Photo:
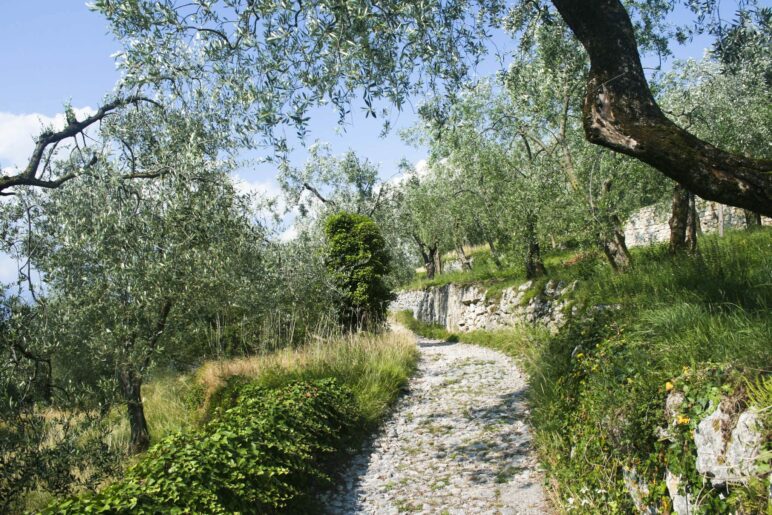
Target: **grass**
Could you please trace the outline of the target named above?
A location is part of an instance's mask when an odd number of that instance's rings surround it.
[[[285,386],[297,380],[310,381],[327,378],[334,378],[354,392],[358,415],[362,416],[363,424],[358,429],[364,435],[386,414],[414,371],[417,363],[418,351],[412,335],[402,330],[375,335],[364,333],[332,338],[317,339],[307,345],[254,357],[206,362],[193,374],[158,373],[143,386],[141,393],[153,444],[170,435],[195,430],[205,418],[207,400],[235,376],[241,376],[258,385],[274,388]],[[130,433],[124,407],[117,407],[109,414],[107,422],[112,426],[107,443],[113,449],[127,449]],[[53,499],[51,494],[42,490],[29,493],[24,500],[26,511],[39,511]],[[141,456],[128,461],[135,464]]]
[[[194,378],[189,374],[160,373],[148,381],[142,388],[142,396],[145,413],[151,437],[151,441],[155,442],[170,434],[186,430],[194,426],[198,420],[196,394],[197,388]],[[113,427],[107,443],[111,446],[118,449],[128,449],[130,437],[129,423],[125,415],[125,408],[121,406],[114,409],[110,414],[108,421]]]
[[[406,290],[416,290],[434,286],[442,286],[448,284],[466,285],[473,284],[483,284],[490,285],[498,283],[516,284],[525,280],[521,267],[509,266],[497,267],[492,258],[489,249],[481,247],[476,247],[470,251],[469,256],[473,258],[473,269],[469,271],[455,271],[438,274],[432,279],[428,279],[424,272],[417,273],[415,278],[409,283],[401,287]]]
[[[694,465],[696,453],[692,436],[697,424],[727,395],[734,399],[737,410],[753,407],[760,411],[767,448],[758,466],[772,465],[768,444],[772,439],[772,315],[772,229],[761,229],[701,237],[699,255],[670,257],[663,245],[633,249],[634,268],[625,273],[614,273],[600,257],[588,255],[569,266],[550,266],[548,279],[581,280],[573,296],[574,304],[586,309],[556,335],[526,327],[503,331],[461,333],[460,340],[498,349],[517,358],[530,376],[531,421],[541,458],[556,488],[554,494],[561,509],[581,512],[628,513],[636,511],[624,484],[624,470],[634,469],[651,493],[645,502],[667,513],[671,508],[663,479],[667,468],[681,476],[685,486],[700,494],[702,509],[712,513],[766,513],[770,508],[768,497],[769,478],[753,480],[726,490],[706,488]],[[684,394],[686,399],[680,410],[681,422],[673,428],[669,441],[657,438],[657,428],[674,427],[663,411],[669,388]],[[593,310],[591,306],[619,304],[621,309]],[[409,323],[405,324],[423,334],[426,325]]]
[[[196,374],[196,379],[204,387],[204,397],[208,398],[232,376],[243,376],[260,385],[273,388],[282,386],[297,380],[310,381],[326,378],[334,378],[353,391],[360,410],[367,422],[371,424],[377,423],[396,399],[415,369],[418,357],[418,351],[411,334],[401,331],[396,331],[375,335],[363,333],[329,339],[318,340],[296,349],[288,349],[265,355],[246,358],[206,362]]]

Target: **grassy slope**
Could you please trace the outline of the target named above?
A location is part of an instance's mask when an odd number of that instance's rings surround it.
[[[361,411],[368,422],[376,423],[395,399],[415,369],[418,353],[411,335],[399,332],[391,332],[378,335],[360,334],[320,340],[298,348],[280,350],[274,353],[246,358],[206,362],[192,375],[161,374],[143,386],[143,401],[153,443],[170,434],[188,429],[195,425],[200,417],[200,408],[213,393],[224,385],[231,376],[243,376],[262,386],[279,387],[296,380],[310,381],[331,377],[354,390]],[[111,444],[122,447],[128,447],[129,429],[122,409],[110,415],[114,425]]]
[[[232,376],[243,376],[262,386],[279,387],[296,380],[312,381],[317,379],[334,378],[354,392],[360,412],[368,423],[377,423],[397,397],[417,366],[418,352],[412,335],[404,332],[390,332],[378,335],[360,334],[328,340],[319,340],[298,349],[289,349],[262,356],[207,363],[197,372],[198,381],[205,387],[204,395],[208,396]]]
[[[663,510],[670,509],[664,488],[665,462],[688,483],[694,494],[701,491],[703,508],[712,514],[733,511],[757,513],[767,509],[766,485],[758,482],[725,491],[705,489],[694,467],[695,451],[691,435],[699,420],[713,410],[721,396],[734,396],[738,410],[749,404],[764,410],[767,443],[771,428],[769,400],[772,395],[772,319],[769,308],[772,297],[772,230],[750,232],[734,232],[723,238],[703,237],[699,256],[670,258],[662,245],[635,250],[635,268],[626,274],[616,274],[601,263],[588,260],[572,267],[553,267],[551,277],[567,280],[582,279],[574,298],[579,305],[618,304],[622,307],[582,317],[554,336],[531,330],[463,333],[462,340],[494,347],[518,357],[530,374],[533,424],[543,461],[557,484],[557,493],[563,508],[591,512],[605,511],[625,513],[635,510],[623,482],[624,469],[634,468],[650,489],[649,502]],[[670,387],[687,395],[672,441],[658,441],[655,429],[673,423],[664,416],[664,400]],[[442,337],[436,328],[432,328],[434,337]],[[412,325],[420,331],[429,328]]]
[[[159,374],[143,386],[143,401],[153,444],[168,436],[196,429],[204,418],[206,401],[235,376],[241,376],[260,386],[279,388],[297,380],[310,381],[331,377],[354,392],[357,412],[364,424],[358,428],[364,436],[386,414],[417,366],[418,352],[411,334],[403,332],[391,332],[378,335],[362,334],[318,340],[300,348],[282,350],[272,354],[247,358],[207,362],[193,374]],[[129,429],[122,409],[117,409],[109,415],[113,428],[109,444],[124,449],[128,447]],[[27,496],[25,511],[38,511],[46,506],[53,498],[49,493],[40,491]],[[136,463],[139,458],[132,458],[131,463]]]

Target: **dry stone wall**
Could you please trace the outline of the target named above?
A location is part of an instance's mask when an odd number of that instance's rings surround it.
[[[396,311],[411,310],[415,318],[423,322],[444,326],[447,330],[455,332],[465,332],[475,330],[494,330],[522,324],[542,324],[555,332],[564,323],[567,304],[566,294],[576,288],[576,282],[567,285],[563,281],[551,280],[535,294],[531,290],[534,282],[529,281],[521,285],[505,289],[498,298],[489,296],[487,291],[476,285],[460,286],[452,284],[428,288],[424,290],[401,292],[389,308]]]
[[[669,224],[670,206],[666,204],[657,204],[642,208],[633,214],[629,219],[624,228],[625,240],[628,247],[639,246],[668,241],[670,233]],[[718,231],[722,218],[724,229],[745,228],[746,224],[744,213],[742,209],[723,205],[697,198],[696,205],[702,233],[712,233]],[[772,225],[772,218],[762,217],[762,224],[767,225]]]

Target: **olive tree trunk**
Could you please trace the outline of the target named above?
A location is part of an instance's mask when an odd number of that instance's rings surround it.
[[[427,244],[414,233],[413,238],[417,245],[422,258],[427,277],[429,279],[433,279],[438,271],[441,273],[441,269],[438,265],[438,250],[439,244],[435,242],[431,244]]]
[[[142,377],[138,372],[129,366],[126,366],[119,371],[119,380],[121,391],[127,406],[127,414],[129,419],[130,429],[130,434],[129,453],[134,454],[147,450],[150,443],[149,431],[144,412],[144,408],[141,395]]]
[[[537,217],[534,215],[528,215],[526,222],[526,243],[525,270],[526,278],[531,279],[546,274],[546,269],[541,258],[540,247],[536,230],[537,226]]]
[[[469,258],[466,254],[463,247],[463,243],[458,243],[456,246],[456,250],[458,258],[460,262],[462,270],[467,271],[472,271],[472,266],[471,262]]]
[[[678,184],[674,187],[672,199],[671,216],[669,220],[670,231],[669,248],[669,253],[674,254],[686,251],[693,253],[697,251],[697,237],[699,222],[698,216],[696,210],[696,200],[695,195],[682,186]]]
[[[655,101],[644,74],[630,17],[620,0],[552,0],[559,13],[588,52],[591,64],[583,109],[583,123],[587,139],[591,142],[631,156],[649,164],[702,198],[747,209],[772,217],[772,161],[753,159],[723,151],[701,140],[668,119]]]

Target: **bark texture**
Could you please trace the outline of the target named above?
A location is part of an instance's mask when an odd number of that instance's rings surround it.
[[[608,260],[613,269],[617,271],[623,271],[628,269],[631,265],[631,256],[627,247],[622,227],[621,220],[615,215],[611,215],[610,222],[612,228],[610,234],[603,236],[601,245]]]
[[[691,253],[696,253],[697,247],[699,220],[696,208],[696,198],[694,194],[690,192],[680,185],[676,185],[673,191],[671,213],[671,217],[669,221],[670,230],[669,251],[672,254],[687,251]]]
[[[413,235],[414,240],[418,246],[421,254],[428,279],[433,279],[437,272],[441,272],[440,266],[441,262],[438,252],[438,243],[426,244],[416,235]]]
[[[119,380],[122,393],[127,405],[127,413],[130,425],[130,436],[129,453],[134,454],[147,450],[150,443],[149,431],[144,412],[144,408],[141,395],[142,377],[137,371],[130,367],[126,367],[119,371]]]
[[[665,116],[655,101],[646,80],[640,60],[631,19],[620,0],[552,0],[558,11],[589,54],[591,64],[583,110],[583,122],[586,135],[589,141],[631,156],[649,164],[702,198],[752,210],[772,217],[772,161],[752,159],[720,150],[679,127]]]
[[[537,223],[537,218],[531,214],[526,221],[526,236],[527,242],[525,262],[525,271],[527,280],[546,274],[546,269],[543,263],[540,252],[540,247],[536,231]]]

